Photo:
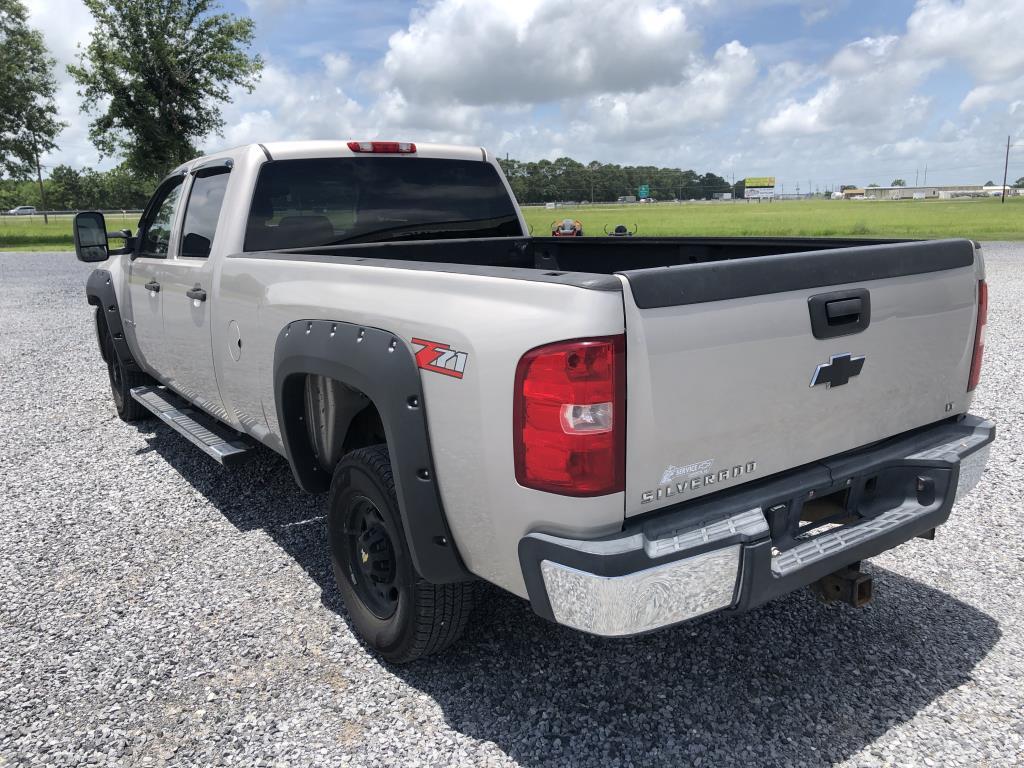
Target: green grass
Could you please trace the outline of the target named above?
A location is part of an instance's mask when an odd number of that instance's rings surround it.
[[[603,228],[623,224],[632,229],[637,224],[641,236],[842,236],[926,238],[965,237],[978,240],[1024,240],[1024,197],[1009,198],[1004,206],[998,199],[903,201],[875,201],[829,200],[761,202],[694,202],[682,204],[662,203],[651,205],[635,204],[626,206],[600,205],[558,208],[526,207],[524,213],[536,236],[549,235],[552,221],[569,217],[581,220],[586,235],[604,236]]]
[[[603,227],[624,224],[631,229],[638,224],[640,236],[840,236],[931,238],[964,237],[980,240],[1024,240],[1024,197],[1015,197],[1002,204],[997,198],[948,201],[789,201],[769,203],[727,202],[615,206],[605,205],[551,209],[527,206],[524,213],[536,236],[548,235],[551,221],[567,217],[580,218],[588,235],[603,236]],[[71,216],[51,217],[48,225],[39,217],[0,217],[0,250],[50,251],[72,249]],[[138,214],[108,218],[108,228],[135,227]]]
[[[0,216],[0,251],[68,251],[74,248],[72,230],[73,215],[49,216],[49,222],[45,224],[42,216]],[[107,216],[108,229],[112,230],[127,227],[134,231],[139,217],[138,213],[114,214]]]

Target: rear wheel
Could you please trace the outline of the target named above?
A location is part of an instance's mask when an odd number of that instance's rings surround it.
[[[130,389],[151,383],[150,377],[140,372],[127,370],[118,357],[114,345],[113,338],[108,329],[104,328],[103,339],[107,361],[108,376],[115,408],[118,415],[124,422],[133,422],[149,416],[149,412],[131,396]]]
[[[402,664],[446,649],[462,634],[472,608],[473,586],[471,582],[437,585],[426,582],[414,569],[402,526],[387,447],[378,445],[353,451],[341,459],[335,470],[331,486],[328,515],[328,535],[333,571],[352,623],[365,641],[387,661]]]

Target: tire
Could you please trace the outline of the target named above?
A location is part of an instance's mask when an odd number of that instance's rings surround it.
[[[327,520],[329,548],[335,579],[352,623],[362,639],[388,662],[401,665],[445,650],[461,636],[473,606],[474,583],[430,584],[415,571],[402,525],[388,451],[384,444],[351,451],[344,456],[335,469],[330,490]]]
[[[111,335],[104,325],[102,335],[107,361],[108,376],[115,408],[120,419],[126,422],[134,422],[148,417],[151,413],[131,397],[130,390],[135,387],[147,385],[152,383],[152,379],[144,373],[127,370],[118,358]]]

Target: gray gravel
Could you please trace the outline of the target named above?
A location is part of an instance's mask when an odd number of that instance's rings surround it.
[[[83,292],[87,269],[68,254],[0,255],[0,765],[520,765],[524,766],[783,765],[1003,765],[1024,760],[1024,645],[1022,501],[1024,417],[1024,245],[986,245],[992,305],[985,373],[974,411],[997,419],[1000,433],[986,478],[933,542],[915,541],[872,561],[877,601],[864,610],[818,605],[806,592],[789,596],[741,618],[717,618],[634,640],[600,641],[543,622],[515,598],[490,589],[464,642],[445,656],[403,669],[386,668],[353,637],[328,572],[320,499],[299,493],[284,462],[268,452],[239,472],[224,471],[154,420],[133,428],[115,419]]]

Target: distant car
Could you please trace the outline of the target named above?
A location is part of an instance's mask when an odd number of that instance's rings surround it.
[[[12,209],[7,212],[10,215],[32,215],[36,214],[36,208],[33,206],[19,206]]]

